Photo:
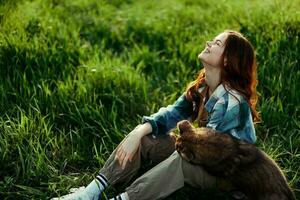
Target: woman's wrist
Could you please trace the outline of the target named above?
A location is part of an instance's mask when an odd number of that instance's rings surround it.
[[[141,139],[144,136],[152,132],[152,127],[150,123],[149,122],[145,122],[147,123],[137,125],[131,133],[135,134],[135,135]]]

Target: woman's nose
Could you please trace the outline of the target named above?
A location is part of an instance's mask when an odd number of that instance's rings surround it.
[[[211,47],[211,41],[206,41],[206,46]]]

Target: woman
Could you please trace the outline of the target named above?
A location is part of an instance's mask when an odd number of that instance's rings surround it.
[[[112,199],[125,200],[148,200],[161,199],[181,188],[187,183],[195,187],[207,188],[216,185],[217,179],[209,174],[200,166],[193,165],[182,159],[175,149],[175,138],[169,134],[170,130],[176,127],[177,122],[186,119],[198,122],[199,126],[205,126],[233,136],[239,139],[252,143],[256,142],[256,137],[253,122],[259,118],[255,107],[257,102],[256,85],[256,61],[253,48],[249,41],[239,33],[234,31],[226,31],[216,36],[213,41],[208,41],[205,48],[198,56],[204,67],[195,81],[191,82],[184,93],[174,104],[160,110],[151,116],[143,116],[143,123],[130,132],[114,151],[96,177],[86,188],[78,190],[74,193],[62,197],[59,199],[98,199],[108,183],[112,185],[129,180],[136,174],[141,165],[141,159],[150,159],[157,165],[133,182],[125,192]]]

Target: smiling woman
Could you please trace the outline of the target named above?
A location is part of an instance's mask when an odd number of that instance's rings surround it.
[[[196,97],[197,100],[196,90],[204,83],[209,86],[208,95],[211,95],[217,86],[221,83],[225,86],[235,90],[240,95],[241,95],[251,108],[251,112],[254,121],[259,121],[259,117],[256,108],[257,100],[258,98],[256,90],[257,85],[256,58],[253,47],[249,41],[241,34],[235,31],[227,30],[215,37],[213,41],[208,41],[204,50],[197,57],[201,60],[204,67],[200,72],[197,79],[189,85],[187,92],[189,101]]]
[[[222,134],[229,134],[238,139],[251,143],[255,143],[256,137],[253,120],[257,118],[256,105],[256,62],[253,48],[249,41],[239,33],[234,31],[225,31],[214,38],[213,42],[207,42],[206,48],[197,56],[202,61],[204,69],[200,71],[198,78],[189,85],[185,93],[181,95],[175,103],[165,108],[161,108],[158,112],[150,116],[144,116],[142,124],[137,126],[118,146],[113,152],[94,180],[84,189],[62,197],[64,199],[97,199],[108,184],[114,185],[122,181],[130,180],[140,167],[142,160],[152,160],[157,165],[132,183],[124,192],[113,199],[148,200],[162,199],[182,187],[187,183],[195,187],[208,188],[218,183],[218,179],[208,173],[200,166],[196,166],[181,158],[175,149],[175,137],[169,134],[179,121],[186,119],[198,122],[199,126],[204,126],[218,131]]]
[[[222,56],[224,51],[225,45],[224,45],[228,36],[228,33],[224,33],[226,32],[220,34],[212,41],[207,41],[206,44],[206,48],[200,53],[198,57],[202,62],[204,66],[207,65],[220,67],[222,64]]]
[[[232,123],[249,124],[250,118],[237,118],[239,109],[244,117],[251,107],[252,121],[255,121],[253,90],[248,88],[245,66],[240,73],[234,66],[243,66],[251,56],[238,45],[243,38],[228,35],[224,44],[215,39],[226,27],[233,28],[243,34],[255,47],[259,67],[258,72],[259,110],[263,122],[255,126],[257,137],[256,144],[279,163],[300,200],[300,180],[299,176],[300,156],[300,100],[299,83],[300,27],[299,0],[280,1],[242,0],[238,1],[202,0],[166,0],[162,1],[102,0],[9,0],[0,3],[0,172],[0,199],[47,199],[68,194],[70,188],[87,185],[95,178],[102,186],[113,185],[100,194],[93,184],[82,190],[92,198],[102,195],[102,199],[114,197],[117,191],[123,191],[133,198],[132,191],[144,193],[144,189],[154,188],[145,193],[148,197],[152,194],[153,199],[172,193],[167,199],[229,199],[227,195],[214,190],[202,191],[186,186],[173,193],[176,188],[180,188],[182,183],[201,183],[201,175],[194,177],[193,171],[186,164],[174,174],[175,168],[168,158],[174,151],[174,139],[168,135],[178,120],[187,119],[203,126],[216,126],[216,130],[230,127],[226,120],[233,118]],[[205,59],[196,59],[203,50],[207,53],[202,55],[209,59],[217,45],[224,45],[224,56],[227,48],[227,65],[221,73],[205,63]],[[154,170],[139,184],[126,189],[122,182],[127,182],[141,167],[141,171],[148,170],[149,159],[159,166],[154,172],[164,180],[152,178]],[[215,125],[213,110],[221,112],[227,102],[235,102],[227,107],[233,112],[225,112],[221,125]],[[197,75],[203,67],[203,82],[199,81],[198,86],[187,91],[187,84],[193,80],[197,81]],[[220,81],[226,80],[231,82],[215,88],[211,88],[219,79],[216,72],[220,73]],[[249,133],[239,137],[248,141],[256,140]],[[237,135],[251,131],[241,131],[239,127],[228,134]],[[241,64],[234,65],[237,54],[245,54],[244,59],[238,59]],[[144,114],[144,123],[132,130]],[[224,92],[223,97],[215,104],[216,97]],[[162,168],[169,169],[172,175],[162,172]],[[240,93],[245,98],[239,103]],[[111,154],[115,161],[108,159]],[[116,165],[114,172],[111,163]],[[201,105],[200,99],[207,103]],[[181,158],[175,156],[174,162]],[[209,182],[203,187],[210,187]],[[194,98],[188,100],[189,95]],[[148,159],[145,164],[143,158]]]

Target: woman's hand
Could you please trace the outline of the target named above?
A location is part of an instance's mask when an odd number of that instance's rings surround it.
[[[133,157],[137,150],[140,144],[141,140],[142,137],[152,131],[150,124],[146,123],[147,124],[139,125],[126,136],[126,138],[122,144],[121,144],[116,153],[115,159],[117,159],[122,167],[122,169],[124,169],[128,160],[131,162]]]

